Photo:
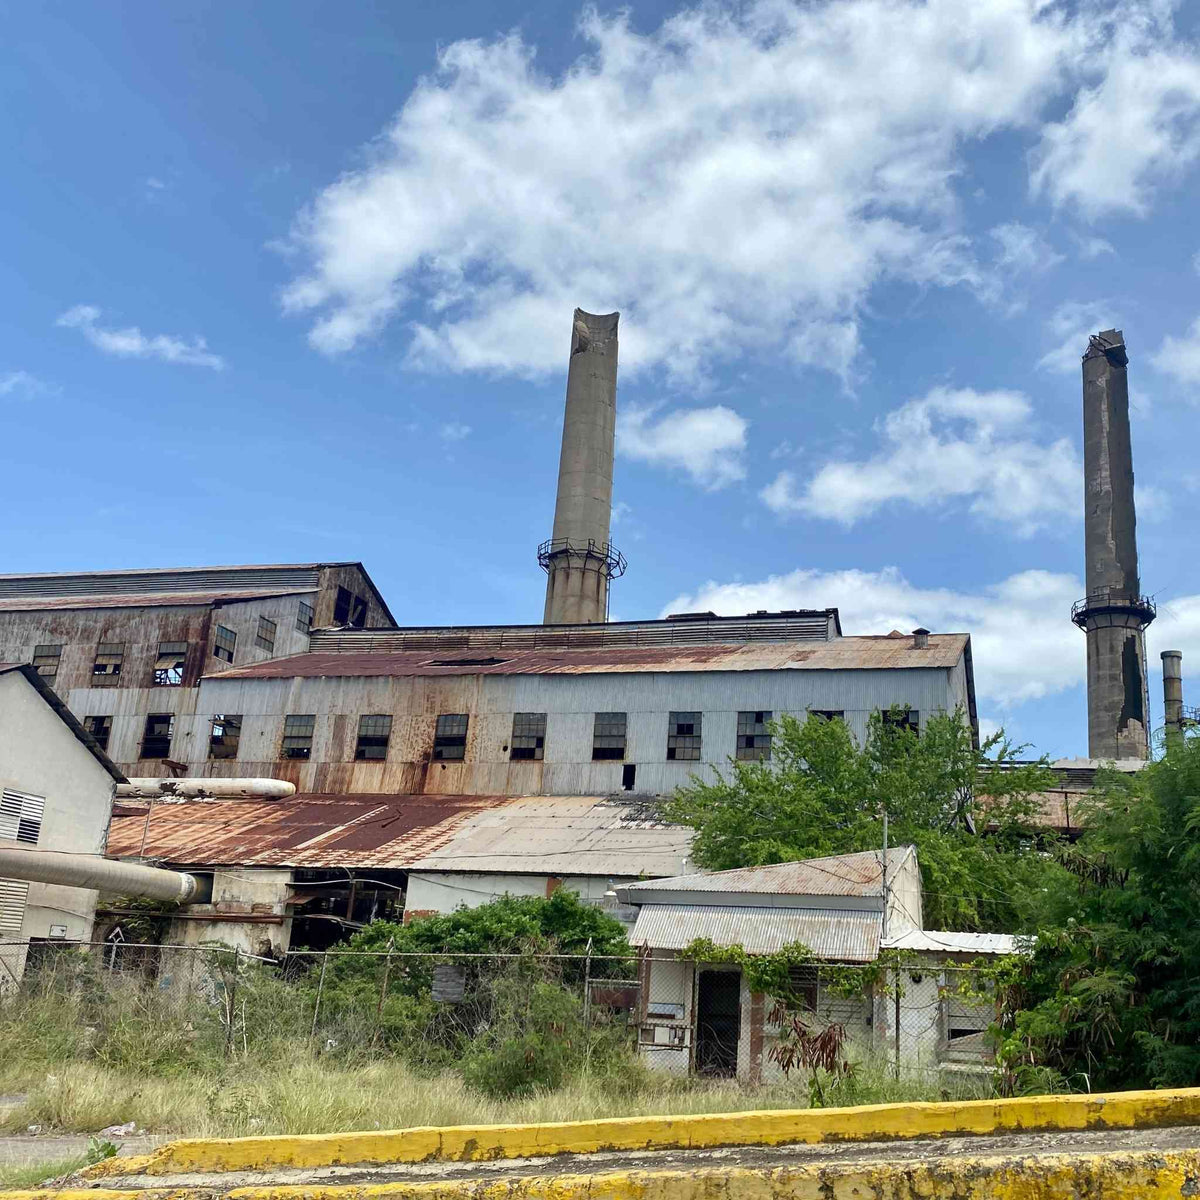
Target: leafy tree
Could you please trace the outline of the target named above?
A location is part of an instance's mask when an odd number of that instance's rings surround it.
[[[977,749],[963,711],[931,716],[919,736],[899,723],[873,713],[865,746],[859,746],[842,720],[827,720],[812,713],[804,723],[785,715],[773,726],[772,759],[766,762],[731,761],[731,769],[712,782],[695,779],[667,802],[667,816],[696,829],[693,855],[699,866],[717,870],[882,848],[882,818],[886,807],[891,844],[915,844],[922,873],[925,926],[953,930],[1016,931],[1026,926],[1040,905],[1039,894],[1065,871],[1039,851],[1045,838],[1033,825],[1038,793],[1055,783],[1044,759],[1032,764],[1015,760],[1023,747],[1014,747],[999,731]]]
[[[1200,849],[1200,742],[1191,741],[1132,776],[1110,771],[1101,778],[1082,816],[1087,833],[1063,860],[1071,872],[1071,885],[1048,895],[1035,947],[1012,969],[1001,1053],[1016,1085],[1040,1089],[1053,1084],[1082,1088],[1200,1085]]]

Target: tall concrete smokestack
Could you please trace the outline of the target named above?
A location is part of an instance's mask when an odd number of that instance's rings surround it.
[[[1161,652],[1163,683],[1166,749],[1169,755],[1183,740],[1183,699],[1181,663],[1182,655],[1179,650],[1166,650]]]
[[[539,563],[548,573],[544,624],[595,623],[607,620],[609,581],[625,571],[625,559],[609,544],[614,460],[619,313],[593,315],[576,308],[574,315],[555,515],[551,540],[539,546]]]
[[[1155,605],[1140,593],[1127,380],[1128,359],[1121,330],[1108,330],[1091,337],[1082,363],[1084,436],[1086,597],[1074,606],[1071,618],[1087,634],[1089,756],[1096,759],[1146,759],[1149,755],[1144,629],[1155,618]]]

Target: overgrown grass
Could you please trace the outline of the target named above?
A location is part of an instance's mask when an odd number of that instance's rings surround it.
[[[0,1163],[0,1189],[15,1190],[34,1188],[48,1181],[82,1169],[88,1162],[86,1155],[55,1161],[38,1162],[18,1165]]]

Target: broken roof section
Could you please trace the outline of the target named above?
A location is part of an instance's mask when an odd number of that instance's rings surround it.
[[[538,797],[308,794],[277,801],[249,800],[145,804],[122,802],[114,810],[107,851],[113,857],[143,857],[180,866],[339,867],[464,872],[640,876],[686,869],[691,832],[659,821],[651,803],[598,797]]]

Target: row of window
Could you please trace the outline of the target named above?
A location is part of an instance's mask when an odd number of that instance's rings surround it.
[[[160,641],[151,679],[154,686],[178,686],[182,685],[189,644],[185,641]],[[97,645],[92,671],[92,687],[118,686],[124,666],[126,644],[122,642],[102,642]],[[44,678],[52,679],[58,675],[64,644],[39,644],[34,647],[32,664]],[[234,664],[238,636],[236,631],[217,623],[214,634],[213,656],[229,664]],[[278,627],[277,622],[260,615],[255,632],[254,645],[270,654],[274,654]],[[311,631],[314,615],[314,606],[300,600],[296,618],[296,630],[306,634]]]
[[[764,761],[770,759],[772,710],[738,712],[735,758],[745,761]],[[702,745],[702,712],[680,711],[669,713],[666,755],[668,761],[700,761]],[[547,713],[515,713],[507,752],[511,761],[544,759]],[[592,760],[625,760],[628,716],[623,712],[594,713]],[[444,762],[465,760],[469,714],[442,714],[437,717],[432,750],[432,760]],[[354,759],[377,762],[386,759],[394,720],[389,714],[360,715]],[[281,758],[304,760],[311,758],[316,720],[315,714],[286,714],[279,754]],[[146,718],[140,758],[169,758],[174,726],[174,714],[151,714]],[[210,759],[236,758],[243,716],[221,715],[212,718],[208,755]],[[106,750],[112,727],[112,716],[86,716],[85,728]],[[894,718],[890,712],[883,712],[883,721],[919,732],[919,712],[909,709]],[[828,720],[845,718],[843,710],[808,710]]]

